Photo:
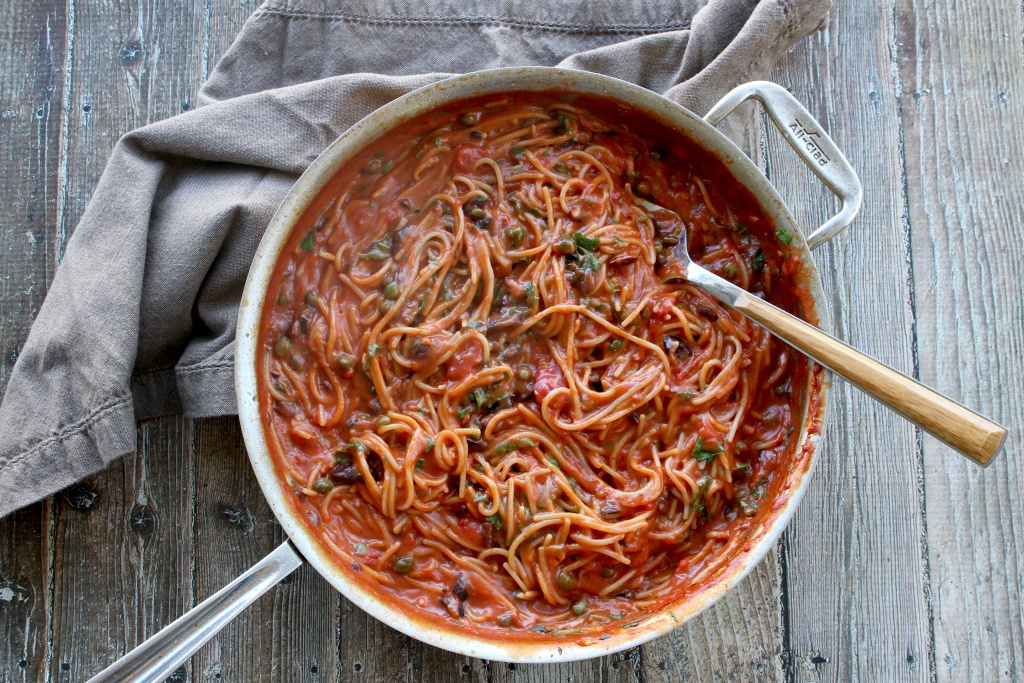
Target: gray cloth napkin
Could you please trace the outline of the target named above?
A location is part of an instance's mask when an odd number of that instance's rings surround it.
[[[330,142],[365,115],[406,92],[455,73],[511,65],[555,65],[604,73],[639,83],[701,114],[735,84],[765,77],[786,48],[826,23],[831,0],[679,0],[675,2],[630,0],[484,0],[269,0],[255,12],[202,88],[197,109],[134,131],[121,138],[75,231],[15,367],[0,408],[0,516],[60,490],[136,449],[135,420],[182,411],[191,418],[234,413],[233,358],[236,309],[251,260],[272,213],[301,172]]]

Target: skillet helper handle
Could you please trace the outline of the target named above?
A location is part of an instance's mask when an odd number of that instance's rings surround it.
[[[687,270],[688,279],[717,298],[769,330],[784,341],[842,377],[949,446],[985,468],[1000,451],[1005,441],[1006,429],[994,422],[866,355],[807,323],[698,266],[690,264]]]
[[[860,208],[863,196],[862,186],[857,175],[847,159],[815,119],[791,93],[777,84],[765,81],[753,81],[739,86],[728,93],[705,115],[704,120],[715,126],[741,104],[750,99],[760,101],[768,116],[805,163],[841,201],[840,211],[806,237],[806,243],[811,250],[831,239],[850,225]]]
[[[287,540],[241,576],[141,644],[103,671],[89,679],[88,683],[139,682],[162,683],[197,650],[247,607],[304,562]]]

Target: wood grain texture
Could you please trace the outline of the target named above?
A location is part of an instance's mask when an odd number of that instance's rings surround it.
[[[1021,6],[1010,0],[956,1],[947,5],[911,0],[872,3],[838,0],[829,30],[798,45],[773,74],[816,114],[865,181],[865,207],[852,229],[816,254],[840,337],[1009,425],[1010,449],[990,470],[979,472],[841,382],[837,384],[825,450],[807,496],[783,542],[740,586],[693,622],[650,644],[614,656],[563,665],[519,666],[458,657],[405,637],[354,607],[307,566],[265,596],[189,662],[174,681],[435,681],[514,682],[583,681],[1024,680],[1024,519],[1019,504],[1024,476],[1018,453],[1024,421],[1024,309],[1019,299],[1024,145],[1015,134],[1024,122]],[[138,454],[45,503],[0,520],[0,681],[81,680],[255,563],[282,539],[248,465],[234,418],[192,422],[167,417],[140,425]],[[258,2],[254,0],[15,1],[0,6],[0,159],[9,170],[0,187],[0,332],[0,392],[57,261],[117,138],[129,129],[194,107],[199,86]],[[748,128],[742,145],[755,152],[805,228],[815,227],[836,208],[829,195],[767,124]]]
[[[259,681],[338,680],[338,653],[336,637],[341,597],[315,572],[305,565],[256,602],[193,657],[192,680]],[[279,545],[285,538],[260,490],[243,447],[237,418],[228,417],[196,421],[193,449],[196,455],[196,523],[193,531],[196,551],[195,594],[200,601],[223,587]]]
[[[912,426],[837,379],[831,416],[826,428],[826,445],[807,495],[785,537],[786,605],[792,680],[930,680],[932,642],[927,553],[921,492],[919,440]],[[828,30],[801,43],[775,70],[773,81],[786,84],[824,126],[858,172],[864,186],[864,205],[853,227],[815,253],[831,303],[836,336],[905,373],[914,374],[913,313],[904,226],[906,210],[900,152],[900,124],[891,61],[893,7],[889,2],[837,2]],[[794,210],[798,223],[810,231],[836,210],[835,202],[795,157],[780,135],[767,135],[770,178]]]
[[[928,438],[923,441],[925,494],[934,615],[936,674],[938,681],[1014,681],[1024,679],[1024,510],[1024,463],[1020,446],[1024,437],[1024,305],[1021,298],[1021,265],[1024,261],[1024,209],[1024,143],[1019,134],[1024,116],[1024,66],[1022,62],[1020,5],[994,1],[935,3],[901,0],[896,3],[896,49],[908,192],[912,274],[914,279],[921,378],[963,402],[992,414],[1011,429],[1007,451],[984,472],[948,457],[941,446]]]
[[[35,314],[41,304],[52,273],[53,229],[55,219],[63,79],[62,72],[66,56],[64,2],[25,0],[0,4],[0,165],[4,170],[0,196],[0,290],[0,397]],[[0,681],[25,681],[43,679],[49,657],[52,540],[50,502],[28,507],[0,521]]]

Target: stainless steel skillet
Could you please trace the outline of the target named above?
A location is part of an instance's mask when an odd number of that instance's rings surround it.
[[[773,223],[793,236],[792,249],[799,251],[803,262],[801,276],[815,302],[807,317],[821,325],[828,312],[811,250],[849,226],[861,203],[861,186],[848,162],[812,117],[783,88],[767,83],[745,84],[728,95],[704,119],[644,88],[596,74],[546,68],[514,68],[475,73],[450,79],[408,94],[364,119],[325,150],[296,183],[269,225],[252,266],[239,311],[236,352],[236,384],[240,421],[253,468],[270,505],[290,539],[253,568],[92,679],[96,681],[161,681],[234,617],[306,559],[346,597],[382,621],[424,642],[470,656],[516,662],[554,662],[600,656],[635,646],[663,634],[698,614],[740,581],[768,552],[793,514],[805,490],[818,453],[830,389],[828,380],[820,369],[809,376],[805,394],[819,401],[806,404],[796,451],[804,455],[788,474],[788,492],[751,538],[749,548],[720,577],[683,601],[644,618],[636,628],[613,633],[608,639],[582,644],[554,640],[550,643],[481,640],[424,620],[382,601],[356,581],[320,545],[283,494],[265,438],[256,397],[256,360],[258,331],[269,278],[288,237],[319,190],[354,154],[398,125],[448,102],[486,94],[525,90],[557,90],[601,95],[617,99],[658,119],[721,160],[737,180],[751,192]],[[771,117],[806,163],[843,200],[840,212],[803,240],[787,207],[759,170],[735,145],[713,127],[740,102],[751,97],[761,100]]]

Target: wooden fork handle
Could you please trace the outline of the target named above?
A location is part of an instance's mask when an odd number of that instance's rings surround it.
[[[994,422],[866,355],[811,325],[758,298],[740,290],[731,306],[763,326],[790,345],[823,365],[981,466],[987,466],[1003,447],[1007,430]]]

